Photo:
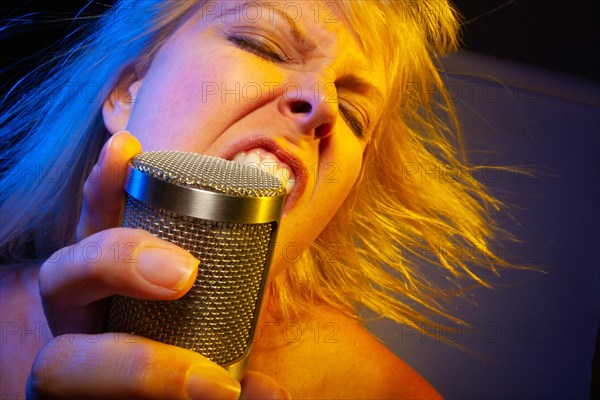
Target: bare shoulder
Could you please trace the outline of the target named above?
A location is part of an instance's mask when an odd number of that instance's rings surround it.
[[[265,343],[265,336],[261,335],[257,348],[259,354],[253,357],[251,368],[255,368],[272,376],[296,398],[342,399],[347,398],[358,399],[362,398],[377,399],[437,399],[441,398],[438,392],[422,377],[407,364],[390,351],[358,322],[351,318],[335,311],[323,310],[303,324],[286,323],[271,330],[272,335],[270,343]]]
[[[28,376],[33,362],[39,350],[52,336],[45,319],[38,292],[37,279],[38,265],[29,265],[31,266],[5,267],[0,271],[0,317],[2,329],[2,345],[0,349],[0,398],[24,398],[26,380]]]
[[[389,398],[398,399],[402,398],[415,399],[437,399],[441,398],[440,394],[420,375],[406,363],[399,358],[357,321],[341,314],[338,319],[340,330],[340,336],[346,336],[343,340],[347,353],[343,357],[345,362],[356,367],[349,368],[349,379],[363,379],[364,397]],[[340,360],[339,352],[332,356]]]

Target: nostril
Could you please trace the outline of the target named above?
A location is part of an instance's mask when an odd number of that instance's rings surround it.
[[[326,123],[319,126],[315,129],[315,133],[314,135],[316,139],[322,139],[328,136],[331,132],[333,128],[333,125],[329,123]]]
[[[312,110],[312,106],[310,103],[303,101],[296,101],[291,104],[291,109],[292,113],[296,114],[303,113],[310,113]]]

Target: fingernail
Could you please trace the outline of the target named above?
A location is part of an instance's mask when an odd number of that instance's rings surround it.
[[[142,151],[139,141],[132,136],[130,132],[126,131],[122,131],[115,134],[112,139],[110,145],[111,149],[118,150],[120,154],[127,156],[127,158],[130,158]]]
[[[100,154],[97,165],[102,165],[103,162],[106,157],[106,156],[109,151],[109,149],[113,149],[115,145],[115,143],[118,139],[117,138],[125,134],[130,135],[129,132],[125,131],[120,131],[122,132],[118,132],[111,136],[107,142],[103,147]]]
[[[161,248],[146,248],[141,251],[138,260],[138,270],[141,276],[148,281],[153,284],[174,290],[180,290],[184,288],[194,271],[199,266],[199,261],[191,256],[181,252],[177,252]]]
[[[280,388],[280,395],[279,399],[282,400],[290,400],[292,399],[290,394],[285,388],[281,387]]]
[[[129,136],[131,136],[131,134],[127,131],[120,131],[114,134],[113,134],[110,140],[109,147],[111,147],[116,146],[119,141],[122,140],[121,138]]]
[[[224,371],[211,366],[193,366],[188,370],[187,383],[187,387],[188,395],[193,399],[227,399],[238,400],[241,390],[240,383]]]

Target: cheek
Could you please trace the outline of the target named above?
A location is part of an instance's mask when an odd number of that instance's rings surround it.
[[[301,253],[308,250],[311,245],[327,226],[345,200],[352,189],[360,173],[362,162],[363,147],[359,145],[355,148],[351,146],[345,146],[344,151],[337,154],[336,161],[326,162],[319,175],[314,175],[309,179],[316,179],[316,196],[310,196],[287,215],[283,221],[278,235],[277,246],[273,257],[272,274],[272,279],[287,268],[297,268],[301,259]],[[335,244],[331,242],[331,249],[335,248]],[[311,174],[317,173],[314,169]]]
[[[331,144],[326,154],[323,154],[319,174],[317,178],[316,184],[322,186],[318,190],[323,191],[325,196],[330,200],[326,203],[331,204],[334,214],[352,189],[360,174],[362,166],[365,144],[358,139],[347,127],[340,127],[340,131]]]
[[[142,83],[137,100],[133,107],[128,129],[140,139],[145,150],[167,149],[194,150],[198,151],[206,147],[212,140],[211,134],[218,131],[218,122],[223,120],[226,111],[223,103],[210,99],[207,95],[215,78],[215,72],[208,67],[201,71],[195,68],[176,65],[160,65],[149,71]]]
[[[332,161],[324,163],[319,177],[317,201],[313,202],[315,208],[319,209],[318,213],[321,221],[325,221],[320,225],[318,235],[324,227],[332,219],[346,199],[354,186],[360,174],[362,163],[362,158],[364,146],[353,137],[346,139],[341,147],[337,148],[332,157]]]
[[[259,68],[248,67],[252,60],[239,53],[234,56],[215,54],[201,57],[188,54],[183,57],[179,54],[169,58],[170,54],[165,53],[159,62],[154,65],[143,80],[128,126],[129,130],[140,139],[145,150],[174,149],[204,152],[223,132],[256,109],[269,102],[269,96],[273,90],[265,74],[272,78],[278,74]]]
[[[322,176],[322,195],[320,197],[323,204],[323,219],[329,221],[337,212],[348,196],[357,180],[360,173],[361,163],[361,158],[352,163],[346,162],[333,162],[325,167],[325,171]]]

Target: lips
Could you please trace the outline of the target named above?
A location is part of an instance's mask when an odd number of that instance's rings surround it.
[[[234,160],[243,164],[249,164],[262,169],[280,179],[286,190],[287,194],[283,214],[285,215],[293,207],[295,203],[301,196],[306,187],[308,174],[307,168],[300,158],[283,148],[273,139],[263,136],[253,136],[255,137],[245,138],[234,143],[223,152],[215,156],[229,160]]]

